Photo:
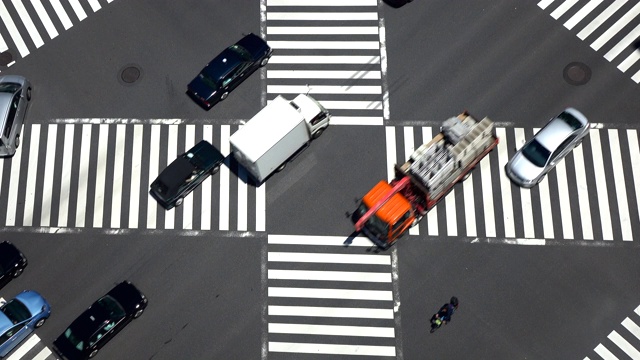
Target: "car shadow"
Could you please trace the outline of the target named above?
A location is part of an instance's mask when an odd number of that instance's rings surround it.
[[[395,8],[399,8],[405,5],[410,2],[412,1],[410,0],[383,0],[385,3],[391,7]]]

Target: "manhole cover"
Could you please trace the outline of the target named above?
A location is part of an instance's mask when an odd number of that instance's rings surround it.
[[[11,54],[7,51],[0,53],[0,65],[2,66],[6,66],[13,61],[13,58]]]
[[[125,83],[129,83],[130,84],[136,82],[140,77],[141,73],[140,69],[136,66],[127,66],[122,70],[121,74],[121,78]]]
[[[590,67],[583,63],[579,62],[571,62],[564,68],[563,73],[564,80],[568,83],[575,86],[583,85],[587,83],[590,79],[592,73]]]

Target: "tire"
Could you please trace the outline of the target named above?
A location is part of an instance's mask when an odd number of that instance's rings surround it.
[[[46,319],[44,318],[42,319],[41,319],[35,324],[35,328],[38,328],[42,326],[46,321]]]
[[[98,351],[98,349],[94,349],[89,355],[88,357],[91,358],[95,357],[97,355]]]
[[[473,168],[468,171],[470,172],[468,172],[463,176],[462,181],[464,181],[468,179],[472,172],[475,168]]]
[[[20,144],[20,135],[17,135],[15,139],[15,147],[18,148]]]
[[[266,57],[261,60],[260,67],[262,67],[266,66],[270,58],[271,57]]]
[[[220,169],[220,165],[217,165],[215,166],[211,169],[210,174],[213,175],[217,173]]]
[[[228,92],[224,92],[221,96],[220,99],[221,101],[226,99],[227,98],[229,94]]]
[[[180,199],[177,199],[175,203],[175,207],[181,206],[183,202],[183,198],[178,198]]]
[[[14,279],[18,277],[22,274],[23,270],[22,268],[15,270],[12,275]]]
[[[136,312],[133,317],[135,319],[139,318],[143,313],[144,311],[144,309],[140,309],[137,311]]]
[[[312,135],[313,139],[316,139],[320,137],[326,128],[327,127],[324,127],[319,129]]]
[[[28,88],[26,94],[26,98],[29,102],[31,99],[31,88]]]
[[[282,171],[286,166],[286,162],[284,163],[277,168],[276,169],[275,171],[278,172]]]

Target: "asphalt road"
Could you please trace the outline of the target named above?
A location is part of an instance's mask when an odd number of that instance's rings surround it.
[[[266,259],[277,252],[310,247],[307,254],[377,255],[365,247],[272,245],[270,235],[319,235],[347,238],[353,229],[345,214],[355,208],[354,200],[387,175],[387,128],[392,127],[399,138],[404,127],[438,127],[441,121],[466,109],[479,116],[488,116],[506,129],[539,127],[567,106],[575,106],[606,129],[638,129],[638,85],[604,57],[575,36],[579,29],[568,30],[533,1],[475,1],[462,4],[418,0],[395,9],[383,3],[377,7],[385,29],[386,72],[380,82],[389,99],[384,126],[332,126],[282,172],[271,177],[266,185],[266,232],[242,231],[235,228],[237,204],[230,204],[231,231],[202,231],[151,229],[72,229],[49,233],[48,228],[2,227],[0,238],[12,240],[29,258],[29,266],[21,277],[0,290],[4,298],[26,288],[37,289],[52,303],[52,317],[37,333],[47,347],[85,307],[122,279],[132,280],[150,299],[148,310],[101,350],[100,359],[308,359],[338,357],[267,352],[267,342],[285,336],[267,333],[275,317],[267,315],[267,306],[295,303],[269,296],[269,289],[287,282],[269,278],[269,270],[280,269],[349,271],[347,265],[304,265],[290,261],[275,265]],[[366,307],[397,309],[392,320],[359,321],[356,326],[392,326],[393,338],[358,337],[360,345],[394,347],[398,359],[560,359],[596,357],[592,350],[610,334],[639,305],[636,277],[640,267],[635,259],[640,230],[629,156],[624,157],[633,241],[621,241],[621,229],[614,227],[614,241],[604,241],[596,220],[593,241],[580,240],[581,226],[575,222],[575,240],[563,240],[558,205],[553,203],[555,237],[544,246],[510,245],[499,218],[496,238],[467,236],[459,219],[457,236],[448,235],[444,206],[437,208],[440,232],[433,236],[422,222],[419,236],[404,237],[390,252],[376,254],[390,259],[382,271],[394,275],[391,284],[353,284],[356,289],[393,293],[393,301],[359,301]],[[236,126],[260,110],[267,87],[266,71],[256,72],[225,100],[206,113],[184,94],[188,82],[214,55],[249,32],[261,33],[260,1],[182,1],[159,4],[146,0],[100,1],[102,8],[22,59],[2,73],[25,74],[35,85],[28,121],[33,124],[68,123],[81,124],[93,119],[122,119],[148,125],[156,119],[181,119],[181,124]],[[451,324],[429,335],[428,318],[453,294],[462,302]],[[573,61],[589,66],[592,79],[577,87],[566,82],[562,71]],[[122,83],[121,71],[132,64],[141,70],[141,78],[133,84]],[[497,154],[491,155],[495,197],[499,198]],[[7,204],[8,166],[5,162],[0,204]],[[341,281],[329,281],[309,288],[350,288]],[[329,342],[326,337],[295,335],[295,341]],[[465,207],[461,189],[457,188],[454,197],[460,215]],[[352,303],[335,299],[325,303],[337,306]],[[598,200],[595,191],[589,194],[593,209]],[[518,237],[526,226],[515,220]],[[378,265],[368,264],[363,271],[378,271]],[[578,11],[576,7],[560,18],[566,20]],[[609,194],[616,193],[614,182],[607,183]],[[312,6],[305,11],[325,11],[324,7]],[[570,193],[571,204],[577,204],[578,194]],[[335,342],[347,345],[351,339],[346,336]],[[617,202],[610,200],[615,222]],[[291,286],[304,286],[302,281],[290,281]],[[524,217],[515,205],[515,218]],[[590,179],[598,169],[587,169]],[[480,176],[473,173],[477,190]],[[327,324],[321,319],[313,319],[314,324]],[[513,136],[509,133],[509,148],[513,147]],[[309,300],[295,304],[316,305]],[[478,200],[476,213],[483,213]],[[574,219],[581,217],[574,207]],[[605,173],[614,169],[607,163]],[[514,195],[516,205],[523,201]]]

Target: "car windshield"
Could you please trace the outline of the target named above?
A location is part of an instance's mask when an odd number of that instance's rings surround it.
[[[114,299],[111,296],[107,295],[97,301],[97,303],[104,311],[108,313],[110,318],[115,320],[120,319],[125,316],[125,312],[121,305]]]
[[[545,166],[551,154],[550,151],[540,144],[537,140],[533,139],[529,144],[525,145],[522,149],[522,154],[532,163],[537,167],[541,167]]]
[[[75,333],[74,334],[71,328],[72,327],[68,327],[64,333],[64,335],[74,347],[78,350],[82,351],[84,348],[84,341],[77,337]]]
[[[578,119],[571,114],[567,112],[563,112],[557,117],[562,120],[567,124],[574,130],[576,130],[582,127],[583,125]]]
[[[251,56],[249,52],[243,47],[239,45],[235,44],[231,46],[230,45],[229,49],[237,53],[242,59],[246,61],[250,61],[251,60]]]
[[[4,92],[13,94],[14,93],[20,88],[20,85],[15,83],[0,83],[0,92]]]
[[[21,302],[15,299],[12,299],[3,306],[0,309],[13,323],[13,324],[17,324],[30,318],[31,314],[25,305]]]

